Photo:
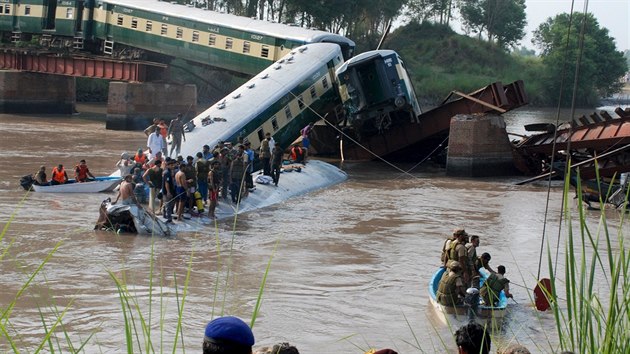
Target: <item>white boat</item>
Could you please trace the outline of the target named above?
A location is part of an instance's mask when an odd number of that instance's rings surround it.
[[[101,205],[99,219],[96,224],[95,229],[100,230],[110,230],[120,234],[125,232],[168,237],[175,235],[175,231],[167,224],[162,220],[146,209],[135,205],[113,204],[108,197]]]
[[[64,184],[52,185],[45,185],[47,186],[33,184],[32,187],[35,192],[46,193],[87,193],[108,192],[113,190],[121,181],[120,177],[107,176],[105,177],[97,177],[93,180],[79,183],[72,179],[68,180],[68,182]]]
[[[497,306],[486,306],[483,302],[480,296],[478,296],[479,304],[476,311],[468,312],[472,307],[468,305],[446,306],[439,303],[436,295],[440,280],[445,272],[446,268],[440,267],[434,274],[429,284],[429,300],[431,305],[434,309],[435,314],[440,323],[456,328],[469,322],[471,319],[483,325],[485,324],[492,328],[500,328],[507,309],[507,298],[503,290],[499,293],[499,301]],[[482,276],[481,283],[482,285],[489,275],[485,269],[481,268],[480,272]]]

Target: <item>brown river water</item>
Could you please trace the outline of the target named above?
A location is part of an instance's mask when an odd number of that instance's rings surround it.
[[[0,165],[0,227],[10,224],[1,242],[0,275],[0,308],[6,309],[32,274],[57,244],[58,248],[16,302],[6,327],[16,348],[32,353],[63,311],[63,327],[75,349],[85,342],[84,352],[126,352],[123,311],[114,276],[125,281],[146,322],[150,323],[154,351],[172,351],[178,320],[178,306],[184,305],[177,351],[200,352],[205,324],[214,316],[232,314],[250,321],[266,271],[270,263],[260,309],[254,328],[256,347],[287,341],[297,346],[301,353],[361,353],[370,348],[392,348],[401,353],[456,352],[451,329],[436,322],[428,301],[427,285],[438,264],[443,240],[458,226],[482,237],[479,251],[492,253],[492,265],[505,264],[514,295],[502,332],[494,335],[493,348],[516,340],[534,352],[551,353],[558,338],[551,313],[538,313],[531,305],[531,293],[521,286],[535,286],[547,201],[549,197],[546,234],[555,251],[562,194],[561,182],[553,183],[549,195],[546,181],[520,186],[513,185],[525,177],[467,179],[446,177],[443,169],[425,164],[406,176],[381,162],[344,164],[350,178],[345,183],[229,220],[202,232],[180,234],[171,239],[116,234],[92,230],[101,200],[114,194],[61,195],[26,193],[19,187],[19,176],[35,172],[42,163],[50,169],[59,162],[70,168],[84,157],[94,175],[110,174],[120,154],[146,145],[143,132],[106,131],[103,122],[95,119],[99,114],[84,113],[73,116],[46,116],[0,115]],[[553,111],[525,109],[505,115],[509,132],[523,133],[523,124],[555,121]],[[63,352],[71,352],[60,327],[56,328],[56,343]],[[599,212],[587,211],[587,222],[597,227]],[[0,352],[12,351],[6,336],[0,336]],[[622,215],[613,210],[605,212],[610,220],[618,220]],[[133,310],[137,332],[141,331],[137,310]],[[549,275],[545,265],[540,274]]]

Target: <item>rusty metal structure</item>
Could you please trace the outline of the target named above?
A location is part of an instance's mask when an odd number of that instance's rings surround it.
[[[458,114],[493,113],[501,114],[529,103],[522,80],[505,85],[498,81],[468,94],[454,91],[437,107],[412,118],[406,115],[395,118],[396,122],[378,134],[367,136],[349,136],[344,139],[343,151],[345,159],[352,160],[374,160],[377,156],[408,161],[413,160],[420,160],[442,143],[449,134],[450,122],[452,117]],[[314,139],[312,143],[319,153],[339,155],[339,149],[338,144],[330,144],[343,128],[321,127],[317,131],[318,139]]]
[[[154,62],[113,60],[105,57],[93,56],[62,55],[50,52],[37,52],[13,50],[0,51],[0,70],[16,70],[48,74],[95,78],[111,80],[135,82],[144,82],[149,80],[149,72],[154,75],[165,70],[168,65]]]
[[[587,179],[595,178],[596,174],[595,165],[595,158],[597,162],[597,167],[600,177],[612,177],[615,173],[630,172],[630,108],[622,109],[618,107],[614,110],[618,117],[613,117],[607,111],[596,112],[588,116],[582,116],[562,125],[556,129],[552,126],[547,132],[526,137],[514,145],[516,167],[525,174],[534,175],[545,173],[545,163],[549,162],[554,155],[556,161],[564,161],[569,154],[572,159],[572,163],[589,162],[580,165],[580,173],[582,178]]]

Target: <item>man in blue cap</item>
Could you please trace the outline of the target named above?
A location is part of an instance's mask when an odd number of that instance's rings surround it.
[[[249,326],[239,318],[231,316],[226,316],[217,318],[209,322],[205,330],[205,334],[203,344],[203,354],[251,354],[253,346],[255,342],[254,336]]]

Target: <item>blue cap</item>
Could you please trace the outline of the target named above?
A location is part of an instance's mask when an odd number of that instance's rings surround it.
[[[239,318],[231,316],[226,316],[217,318],[209,322],[205,330],[205,337],[212,340],[226,340],[245,346],[253,346],[255,342],[254,336],[249,326]]]

